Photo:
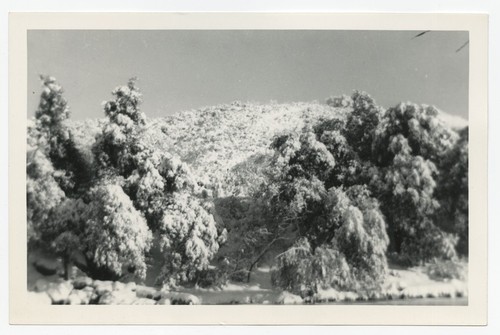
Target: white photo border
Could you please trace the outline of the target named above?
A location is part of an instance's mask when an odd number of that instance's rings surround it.
[[[10,323],[15,324],[175,324],[184,325],[209,324],[310,325],[485,325],[487,321],[487,184],[488,28],[488,16],[483,14],[360,14],[305,13],[43,13],[10,13],[9,18],[9,267]],[[469,297],[467,306],[397,306],[375,305],[328,305],[282,306],[260,305],[202,306],[90,306],[51,305],[41,309],[29,301],[26,286],[27,281],[26,200],[26,172],[27,78],[27,31],[32,29],[99,29],[110,30],[116,29],[139,30],[224,29],[339,30],[451,30],[469,31],[470,44],[469,69],[469,242]]]

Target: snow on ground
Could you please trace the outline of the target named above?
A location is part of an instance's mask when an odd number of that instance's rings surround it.
[[[391,269],[383,285],[381,292],[367,294],[351,292],[340,292],[332,288],[320,290],[315,298],[320,302],[333,302],[374,301],[381,303],[384,301],[395,301],[389,304],[396,304],[398,300],[403,304],[412,304],[416,299],[440,299],[441,304],[453,304],[456,302],[461,304],[467,301],[468,291],[468,283],[466,279],[462,280],[455,279],[441,280],[432,279],[424,272],[422,267],[406,269]],[[433,300],[430,300],[431,305]]]
[[[359,303],[363,304],[446,305],[467,305],[468,282],[466,277],[461,280],[455,279],[440,279],[430,278],[426,273],[425,267],[418,267],[407,269],[391,269],[381,291],[370,295],[353,292],[340,292],[333,289],[321,289],[313,298],[304,300],[299,296],[273,288],[271,284],[271,272],[269,267],[260,267],[253,272],[249,283],[230,282],[221,288],[181,288],[171,291],[161,291],[157,288],[129,283],[93,280],[85,277],[83,273],[75,268],[72,275],[73,279],[65,281],[59,277],[62,270],[60,261],[45,256],[37,257],[30,255],[28,262],[28,290],[33,298],[33,303],[48,303],[83,304],[93,303],[108,304],[256,304],[298,304],[305,303],[342,304]],[[40,268],[44,274],[40,273]]]
[[[277,302],[279,297],[282,292],[273,288],[271,284],[269,267],[257,268],[254,272],[253,272],[249,283],[239,283],[231,282],[219,289],[209,288],[210,289],[198,288],[182,288],[177,291],[192,294],[200,298],[202,304],[273,304]]]
[[[372,295],[360,294],[353,292],[343,292],[332,289],[320,289],[313,299],[315,303],[350,303],[355,302],[362,303],[393,304],[437,304],[441,305],[466,304],[468,292],[467,281],[454,279],[441,281],[430,279],[425,273],[421,272],[421,267],[406,270],[392,269],[384,284],[381,292]],[[178,291],[192,294],[198,296],[203,304],[247,304],[251,303],[266,304],[286,303],[291,304],[304,302],[300,297],[272,288],[269,268],[258,268],[251,277],[250,283],[231,283],[219,289],[202,289],[198,288],[188,289],[182,289]]]

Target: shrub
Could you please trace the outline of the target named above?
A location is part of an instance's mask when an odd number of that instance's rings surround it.
[[[436,280],[442,281],[454,279],[463,280],[467,280],[468,276],[468,267],[466,262],[457,260],[433,260],[422,267],[423,272],[427,274],[431,279]]]

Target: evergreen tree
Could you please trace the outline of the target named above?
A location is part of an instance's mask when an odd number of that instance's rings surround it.
[[[142,95],[136,85],[135,79],[131,79],[127,86],[118,87],[112,92],[114,99],[104,104],[104,111],[108,120],[96,142],[93,149],[100,178],[118,177],[122,179],[121,186],[137,210],[144,216],[163,257],[163,267],[158,282],[170,286],[192,280],[196,273],[207,268],[218,249],[221,240],[209,207],[201,198],[202,190],[193,178],[187,165],[168,153],[162,153],[144,144],[145,115],[139,109]]]
[[[99,173],[110,173],[110,171],[127,178],[136,167],[133,163],[133,156],[136,152],[135,144],[145,123],[145,116],[140,110],[139,106],[142,101],[142,95],[136,84],[136,78],[131,78],[126,86],[119,86],[112,91],[114,99],[104,103],[104,113],[108,120],[102,129],[102,133],[97,139],[93,150],[96,157],[96,161]]]

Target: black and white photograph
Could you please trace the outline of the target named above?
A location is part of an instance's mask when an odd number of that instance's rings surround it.
[[[471,33],[466,29],[182,29],[27,29],[25,193],[26,222],[25,237],[26,262],[25,287],[30,304],[37,305],[124,305],[190,305],[301,306],[305,310],[318,306],[469,306],[470,229],[469,122],[473,123],[475,111],[470,109]]]

